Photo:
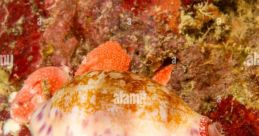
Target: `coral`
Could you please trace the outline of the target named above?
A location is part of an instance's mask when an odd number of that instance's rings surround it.
[[[151,5],[153,0],[123,0],[122,6],[126,9],[132,11],[133,11],[133,13],[137,15],[138,14],[146,9],[147,9],[148,6],[150,6],[150,3]]]
[[[221,13],[217,7],[211,3],[212,4],[206,3],[199,3],[194,5],[190,11],[188,10],[183,10],[181,13],[181,23],[179,26],[181,35],[182,33],[190,43],[198,42],[211,41],[219,41],[224,39],[228,34],[230,27],[228,24],[229,20],[227,16]]]
[[[40,8],[36,8],[41,6],[39,1],[32,3],[28,0],[21,0],[17,1],[6,1],[0,2],[0,13],[2,13],[3,17],[0,21],[1,25],[0,36],[0,54],[11,54],[15,57],[13,68],[9,71],[11,71],[11,80],[19,80],[24,78],[28,74],[34,70],[40,63],[41,56],[40,49],[40,43],[39,45],[41,35],[38,24],[37,25],[39,15],[41,15]]]
[[[216,108],[214,110],[207,114],[214,122],[217,122],[221,123],[221,124],[226,136],[257,136],[259,133],[259,128],[258,124],[259,112],[258,110],[249,109],[245,106],[241,104],[237,101],[231,96],[230,96],[218,103]]]

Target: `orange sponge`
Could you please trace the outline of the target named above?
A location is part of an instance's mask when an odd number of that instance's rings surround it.
[[[173,71],[174,66],[172,64],[170,65],[169,65],[165,67],[159,71],[154,75],[152,79],[159,83],[163,85],[166,85],[170,79],[172,71]]]
[[[105,43],[100,45],[96,48],[91,51],[83,61],[76,72],[75,75],[80,75],[86,72],[96,70],[108,70],[123,71],[127,71],[129,67],[131,59],[130,58],[127,53],[123,50],[119,43],[115,41],[109,41]]]

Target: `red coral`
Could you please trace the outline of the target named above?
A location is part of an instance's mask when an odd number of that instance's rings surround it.
[[[227,136],[259,136],[259,111],[257,110],[249,109],[245,106],[239,103],[238,101],[234,100],[232,96],[229,96],[229,97],[219,103],[218,104],[216,109],[208,114],[208,115],[213,121],[221,123],[224,131]]]
[[[122,7],[128,10],[133,11],[133,13],[137,15],[138,14],[146,9],[149,5],[153,3],[152,1],[154,0],[123,0],[122,6],[124,6]]]
[[[18,1],[13,1],[7,4],[2,4],[0,7],[0,12],[3,16],[3,17],[7,16],[7,20],[3,26],[1,26],[2,31],[0,31],[0,54],[10,54],[14,55],[14,66],[11,75],[11,79],[14,80],[22,79],[23,78],[30,73],[35,70],[36,66],[39,65],[41,57],[40,50],[40,46],[39,42],[41,37],[41,32],[39,31],[39,27],[37,23],[39,16],[35,14],[32,10],[32,6],[39,6],[39,13],[46,14],[40,8],[42,7],[39,0],[36,0],[34,4],[30,3],[30,0],[20,0]],[[11,28],[13,28],[17,22],[22,16],[24,19],[24,23],[21,24],[22,32],[21,34],[10,33]],[[4,19],[0,19],[0,23],[4,23]],[[14,44],[14,47],[9,45]],[[9,31],[3,31],[7,29]],[[6,8],[7,10],[9,12],[6,12]]]
[[[182,4],[185,6],[189,5],[194,1],[192,0],[182,0]]]
[[[18,136],[31,136],[30,130],[29,130],[27,126],[22,126],[20,132],[19,131]]]
[[[5,108],[4,110],[0,111],[0,121],[4,121],[10,118],[10,115],[9,110],[8,112]]]

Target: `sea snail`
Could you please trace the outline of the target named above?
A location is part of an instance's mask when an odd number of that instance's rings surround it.
[[[61,89],[49,100],[41,106],[34,112],[30,121],[30,129],[32,134],[36,136],[206,136],[213,132],[208,132],[209,119],[191,110],[180,98],[163,86],[150,79],[128,72],[104,71],[94,71],[75,77],[75,79]]]

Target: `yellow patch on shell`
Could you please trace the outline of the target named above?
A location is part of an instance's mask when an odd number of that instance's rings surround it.
[[[87,116],[95,112],[99,111],[103,111],[107,112],[115,117],[120,114],[130,114],[139,118],[148,119],[165,123],[167,124],[172,122],[177,123],[182,123],[183,121],[187,121],[187,117],[191,115],[195,114],[182,100],[171,91],[167,90],[166,88],[151,80],[147,78],[136,75],[132,73],[127,72],[101,71],[93,71],[81,76],[77,76],[73,81],[64,88],[56,93],[52,99],[52,106],[64,112],[72,112],[73,107],[79,107],[79,109],[84,111]],[[144,93],[146,97],[143,103],[126,103],[120,104],[114,102],[115,94],[121,94],[139,94]]]

